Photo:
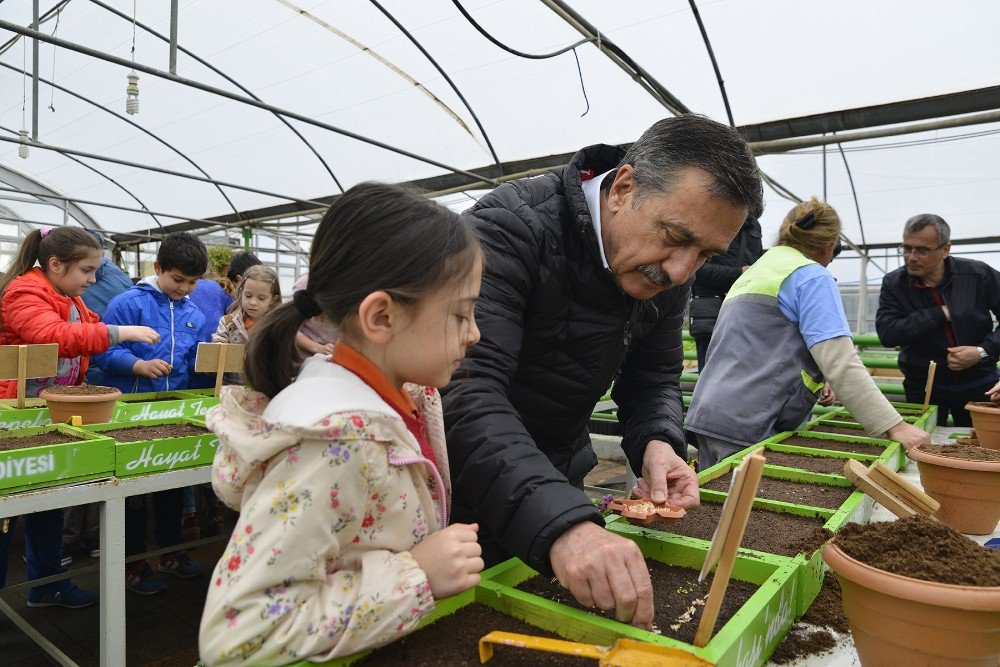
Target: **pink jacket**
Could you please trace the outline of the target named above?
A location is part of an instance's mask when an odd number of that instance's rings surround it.
[[[221,403],[208,413],[206,423],[220,438],[213,466],[213,489],[226,504],[242,513],[226,550],[212,575],[200,629],[200,655],[206,665],[278,665],[301,659],[325,660],[382,645],[410,632],[435,606],[427,580],[408,550],[430,533],[446,525],[450,490],[440,399],[436,389],[406,386],[427,424],[429,440],[441,468],[437,472],[421,455],[419,445],[394,410],[358,377],[341,366],[314,357],[306,361],[297,380],[269,402],[263,394],[236,387],[223,388]]]

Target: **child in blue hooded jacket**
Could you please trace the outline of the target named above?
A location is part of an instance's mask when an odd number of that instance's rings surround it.
[[[103,322],[110,324],[143,324],[156,330],[161,337],[157,344],[120,343],[94,359],[104,371],[106,384],[116,387],[124,393],[167,391],[187,388],[194,364],[198,343],[209,340],[203,333],[205,316],[189,297],[207,267],[208,258],[205,246],[196,236],[183,232],[169,234],[161,243],[154,266],[156,273],[111,300],[103,316]]]

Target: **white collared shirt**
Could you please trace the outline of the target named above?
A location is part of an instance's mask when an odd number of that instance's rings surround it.
[[[615,169],[611,169],[589,180],[582,182],[582,187],[596,234],[598,243],[601,260],[606,269],[610,269],[605,253],[602,236],[600,214],[600,186],[606,176]]]

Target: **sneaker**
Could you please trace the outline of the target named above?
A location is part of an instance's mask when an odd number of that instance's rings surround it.
[[[39,607],[58,606],[74,609],[87,607],[97,602],[98,597],[96,593],[82,589],[70,581],[68,586],[61,591],[53,593],[39,593],[34,589],[29,590],[27,606],[35,608]]]
[[[101,551],[99,547],[95,547],[90,549],[89,552],[90,557],[96,559],[100,558]]]
[[[73,556],[70,554],[64,552],[61,561],[61,567],[67,568],[72,565],[73,561]]]
[[[199,539],[201,535],[201,530],[197,514],[193,513],[181,516],[181,534],[184,541],[190,541]]]
[[[146,596],[155,594],[167,589],[167,583],[155,576],[149,564],[145,561],[141,561],[127,567],[125,572],[126,582],[126,588],[130,591],[137,594]]]
[[[199,576],[204,573],[204,566],[191,560],[186,551],[180,551],[159,556],[159,571],[172,574],[181,578],[191,578]]]

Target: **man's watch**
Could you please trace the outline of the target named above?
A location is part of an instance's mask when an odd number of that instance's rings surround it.
[[[980,363],[985,363],[989,362],[990,358],[989,354],[987,352],[982,346],[977,347],[979,354],[979,359]]]

